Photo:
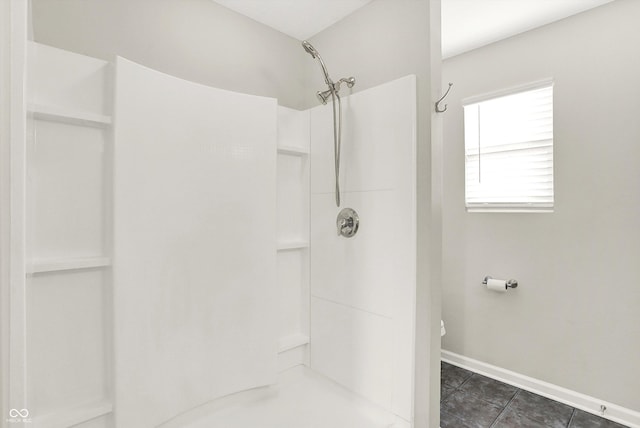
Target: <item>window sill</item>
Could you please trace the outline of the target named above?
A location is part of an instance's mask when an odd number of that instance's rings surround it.
[[[537,208],[529,207],[466,207],[466,212],[471,213],[554,213],[554,207],[541,207]]]

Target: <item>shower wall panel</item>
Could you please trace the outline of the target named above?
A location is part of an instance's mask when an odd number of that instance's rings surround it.
[[[118,58],[116,70],[115,182],[114,186],[115,388],[116,423],[119,428],[156,426],[176,415],[218,397],[275,382],[278,349],[276,267],[276,142],[277,106],[275,99],[252,96],[211,88],[175,78]]]
[[[391,411],[407,422],[411,421],[413,385],[413,347],[416,257],[415,180],[416,110],[416,76],[408,76],[383,85],[343,98],[343,128],[341,169],[342,207],[337,209],[334,196],[333,129],[331,105],[315,107],[311,112],[311,367]],[[336,215],[344,207],[354,208],[360,216],[360,229],[354,238],[337,236]]]
[[[301,364],[308,365],[309,321],[309,182],[310,111],[299,111],[279,106],[278,111],[277,210],[278,251],[277,278],[279,293],[279,330],[280,334],[279,347],[278,370],[282,371]]]
[[[107,94],[111,84],[110,66],[107,62],[35,43],[29,43],[28,62],[29,137],[27,143],[27,169],[28,173],[26,231],[27,272],[26,287],[26,405],[34,426],[67,426],[86,427],[89,420],[94,427],[108,424],[111,409],[110,282],[109,167],[111,108]]]

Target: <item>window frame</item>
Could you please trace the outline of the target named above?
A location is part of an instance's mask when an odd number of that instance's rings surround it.
[[[551,150],[552,156],[551,165],[552,171],[551,175],[552,179],[552,201],[547,203],[501,202],[474,203],[470,205],[467,199],[467,137],[465,129],[465,107],[476,104],[508,96],[550,87],[552,91],[551,105],[553,110],[555,96],[554,89],[555,83],[553,78],[545,78],[540,80],[468,97],[461,100],[463,111],[463,140],[465,157],[464,164],[464,171],[465,177],[464,184],[465,190],[464,202],[466,212],[482,212],[487,213],[491,212],[504,213],[554,213],[555,201],[555,113],[551,113],[553,122],[552,127]]]

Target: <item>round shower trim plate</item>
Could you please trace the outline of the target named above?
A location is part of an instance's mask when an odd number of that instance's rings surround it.
[[[343,237],[350,238],[354,236],[357,232],[359,228],[359,217],[357,213],[354,209],[350,208],[343,208],[339,213],[336,220],[337,233]]]

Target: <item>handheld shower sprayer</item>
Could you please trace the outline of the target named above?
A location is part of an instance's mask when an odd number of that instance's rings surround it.
[[[302,42],[302,44],[303,48],[310,54],[311,54],[313,58],[315,58],[319,55],[315,48],[307,41],[306,40]]]
[[[341,100],[339,95],[340,85],[345,82],[348,88],[352,88],[355,84],[355,77],[343,78],[334,83],[329,75],[325,64],[317,50],[306,40],[301,44],[306,52],[310,54],[314,59],[318,60],[322,70],[325,81],[328,87],[325,91],[317,91],[316,95],[324,106],[331,97],[332,101],[334,132],[335,177],[335,195],[336,205],[340,208],[340,198],[339,175],[340,164],[341,142],[341,130],[342,126],[341,113]],[[336,112],[336,99],[338,108]]]
[[[301,43],[306,52],[310,54],[314,59],[317,59],[322,69],[325,80],[328,86],[334,85],[330,78],[326,67],[318,51],[306,40]]]
[[[325,81],[329,88],[328,90],[317,92],[317,96],[322,104],[326,104],[332,93],[336,96],[342,83],[346,83],[349,89],[355,85],[355,77],[343,78],[334,83],[330,77],[326,66],[319,53],[309,42],[305,40],[302,45],[306,52],[310,54],[314,59],[318,60],[322,70]]]

